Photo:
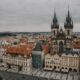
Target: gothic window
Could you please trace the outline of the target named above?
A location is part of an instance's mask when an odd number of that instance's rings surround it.
[[[70,31],[68,29],[68,35],[70,35]]]
[[[4,62],[2,61],[4,60],[0,59],[0,63]]]
[[[59,44],[59,53],[62,53],[63,51],[63,44],[62,40]]]
[[[54,31],[54,37],[55,35],[55,29]]]

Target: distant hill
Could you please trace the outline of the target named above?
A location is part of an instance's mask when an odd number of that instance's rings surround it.
[[[11,32],[0,32],[0,37],[11,36],[16,36],[16,34]]]
[[[44,35],[51,34],[51,32],[0,32],[0,37],[13,36],[17,36],[15,35],[21,34],[26,35],[24,34],[29,35],[38,35],[43,34]],[[80,36],[80,32],[75,32],[73,33],[77,36]]]

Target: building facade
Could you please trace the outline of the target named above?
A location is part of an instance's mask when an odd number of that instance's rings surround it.
[[[31,58],[31,50],[29,51],[30,53],[28,53],[29,47],[26,46],[24,45],[21,46],[21,45],[19,46],[17,45],[15,46],[8,47],[8,49],[4,49],[2,48],[0,49],[0,67],[2,67],[8,70],[18,71],[17,72],[23,71],[26,72],[28,69],[31,68],[32,64],[31,64],[32,62],[31,61],[32,61],[32,58]],[[28,50],[27,49],[28,48]],[[24,46],[25,46],[25,47]]]
[[[50,50],[48,54],[46,55],[45,56],[45,65],[44,69],[47,70],[63,71],[65,72],[72,71],[76,71],[74,72],[80,71],[80,64],[79,66],[80,62],[80,52],[78,51],[74,51],[73,48],[74,50],[73,43],[73,22],[69,11],[68,9],[68,13],[66,19],[64,23],[64,31],[61,27],[61,30],[59,27],[58,20],[56,14],[56,12],[54,12],[54,16],[51,26],[51,31],[52,35],[51,36],[51,41]]]

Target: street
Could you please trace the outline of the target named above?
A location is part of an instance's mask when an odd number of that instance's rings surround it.
[[[18,72],[16,71],[12,72],[12,70],[0,70],[0,76],[3,77],[3,80],[80,80],[80,74],[74,73],[70,72],[72,73],[68,73],[54,72],[46,71],[34,69],[33,70],[25,72]]]

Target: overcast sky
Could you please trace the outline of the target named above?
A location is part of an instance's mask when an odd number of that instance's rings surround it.
[[[57,15],[60,27],[64,27],[63,24],[64,26],[64,22],[67,14],[68,8],[68,4],[69,6],[69,7],[72,19],[73,19],[74,25],[74,31],[80,31],[79,26],[80,28],[80,0],[0,0],[0,31],[31,31],[29,32],[34,31],[50,31],[51,29],[51,23],[53,18],[54,12],[54,8],[55,8]]]

